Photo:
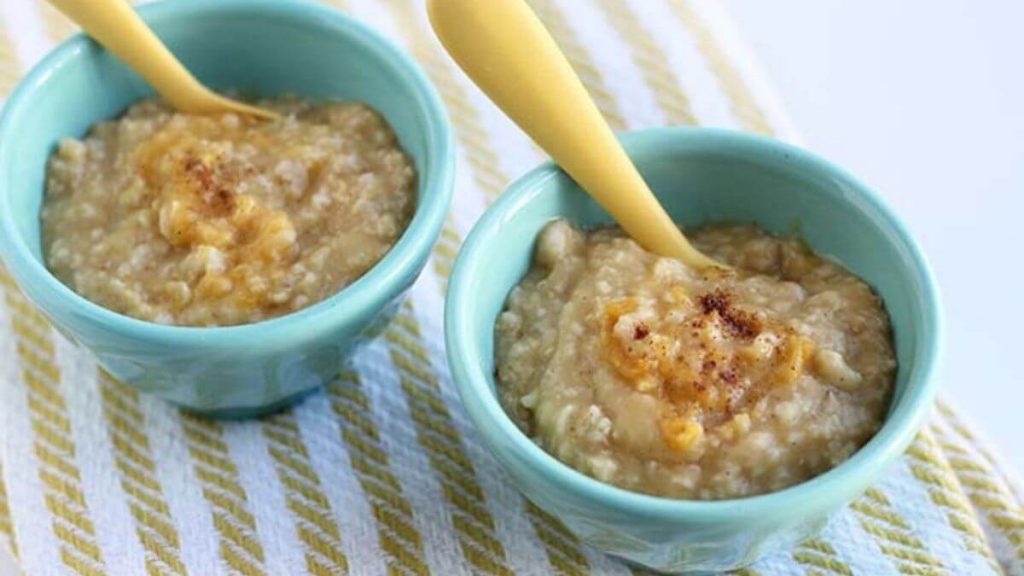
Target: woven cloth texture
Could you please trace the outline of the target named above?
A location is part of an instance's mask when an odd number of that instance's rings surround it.
[[[22,295],[6,271],[0,275],[0,540],[26,575],[230,574],[628,574],[636,571],[580,543],[553,518],[524,500],[481,444],[454,392],[444,359],[440,311],[453,257],[473,222],[513,178],[544,159],[535,147],[478,91],[444,53],[428,27],[423,0],[333,0],[328,3],[379,30],[414,56],[439,89],[457,131],[458,159],[455,205],[432,259],[391,328],[357,355],[351,370],[291,410],[264,419],[232,423],[198,420],[155,398],[143,396],[99,370],[90,356],[63,339]],[[1024,575],[1024,518],[1020,490],[949,406],[942,404],[905,456],[867,494],[843,511],[819,537],[765,559],[742,573],[765,575],[795,574]],[[797,142],[797,134],[717,0],[529,0],[563,48],[614,129],[697,124],[747,130]],[[23,73],[75,27],[40,0],[0,1],[0,96],[7,94]]]

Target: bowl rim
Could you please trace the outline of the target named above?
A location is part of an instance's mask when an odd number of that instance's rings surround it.
[[[715,128],[669,127],[631,131],[619,135],[627,148],[666,139],[708,145],[745,147],[780,153],[812,170],[830,175],[874,208],[908,251],[912,267],[908,271],[923,287],[924,326],[914,326],[921,338],[904,394],[888,415],[880,430],[845,462],[809,480],[771,493],[739,498],[708,501],[678,499],[643,494],[603,483],[565,464],[530,440],[510,419],[490,389],[494,377],[485,372],[479,358],[469,357],[480,353],[479,347],[467,344],[473,336],[469,307],[460,303],[474,297],[469,288],[469,278],[486,257],[487,246],[500,238],[503,221],[543,194],[551,193],[544,183],[553,178],[566,176],[553,162],[545,162],[516,180],[473,226],[454,265],[446,301],[445,320],[446,347],[453,380],[473,422],[500,461],[515,456],[540,477],[598,506],[657,521],[709,524],[724,522],[755,521],[770,515],[791,513],[815,506],[840,505],[859,493],[905,450],[923,424],[938,390],[938,374],[942,357],[944,320],[934,273],[917,243],[883,198],[842,169],[801,148],[780,141],[743,132]],[[494,446],[503,446],[510,455],[500,455]]]
[[[55,277],[40,259],[35,257],[14,224],[8,194],[0,194],[0,255],[26,294],[38,302],[65,302],[68,315],[123,336],[171,345],[194,344],[220,349],[242,344],[264,348],[287,343],[323,328],[352,322],[364,311],[379,307],[378,303],[416,275],[419,263],[429,253],[447,215],[453,195],[455,170],[454,137],[449,118],[437,91],[419,65],[389,39],[345,13],[305,0],[294,0],[284,3],[274,0],[161,0],[135,7],[144,20],[158,27],[162,22],[227,13],[257,14],[266,21],[328,31],[371,50],[419,96],[416,105],[425,110],[426,174],[417,174],[420,191],[412,220],[393,247],[361,277],[333,295],[310,306],[285,315],[247,324],[205,327],[158,324],[117,313],[83,297]],[[94,41],[79,32],[55,47],[23,77],[4,104],[0,118],[0,185],[9,186],[9,157],[2,144],[16,141],[15,118],[32,106],[32,94],[43,89],[55,72],[74,65],[83,52],[98,48]]]

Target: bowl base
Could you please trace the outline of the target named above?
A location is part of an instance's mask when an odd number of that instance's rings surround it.
[[[608,556],[617,560],[625,564],[630,567],[632,573],[647,573],[653,575],[657,575],[700,576],[710,576],[722,574],[722,571],[696,570],[687,570],[667,571],[660,569],[650,567],[625,557],[614,554],[608,554]],[[732,570],[740,570],[746,565],[734,569]]]
[[[218,420],[241,420],[255,418],[268,415],[285,410],[302,401],[308,396],[320,390],[320,385],[310,389],[301,391],[271,404],[254,407],[227,408],[208,410],[202,410],[183,405],[177,405],[184,412],[200,417]]]

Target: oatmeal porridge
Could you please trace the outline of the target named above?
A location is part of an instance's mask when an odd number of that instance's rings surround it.
[[[49,162],[42,218],[44,250],[48,266],[62,282],[87,298],[116,312],[159,323],[201,326],[248,323],[292,312],[327,298],[360,277],[387,253],[408,225],[415,206],[415,170],[384,119],[365,105],[335,102],[311,104],[290,97],[258,103],[282,114],[282,119],[268,122],[232,114],[206,115],[179,114],[152,100],[133,105],[121,118],[95,125],[83,140],[64,139]]]
[[[753,227],[709,227],[689,235],[700,250],[734,269],[697,272],[679,262],[649,253],[614,229],[581,232],[562,220],[546,226],[538,240],[531,270],[510,295],[496,325],[496,362],[500,401],[518,425],[542,447],[571,466],[602,481],[638,492],[689,499],[724,499],[774,491],[808,479],[844,461],[879,429],[887,407],[896,368],[888,318],[880,300],[865,283],[834,263],[814,255],[798,241],[773,237]]]

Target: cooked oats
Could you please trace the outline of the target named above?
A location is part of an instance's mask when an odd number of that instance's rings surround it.
[[[752,227],[709,227],[690,234],[696,247],[735,268],[730,271],[696,272],[678,261],[650,254],[616,230],[581,231],[560,220],[547,226],[539,237],[531,270],[510,295],[496,325],[496,357],[499,394],[504,407],[525,433],[560,460],[600,480],[635,491],[664,496],[701,500],[731,498],[770,492],[804,481],[843,462],[879,429],[888,404],[896,367],[888,317],[879,299],[865,283],[836,264],[815,255],[798,241],[774,237]]]
[[[268,122],[233,114],[197,115],[175,113],[159,103],[146,100],[131,107],[121,118],[96,124],[83,140],[64,139],[49,162],[42,218],[44,249],[48,266],[60,280],[85,297],[109,309],[144,320],[169,324],[203,326],[249,323],[286,314],[325,299],[359,278],[387,253],[407,227],[415,206],[415,170],[384,118],[365,105],[339,102],[309,103],[291,97],[258,102],[282,114],[282,119]]]

